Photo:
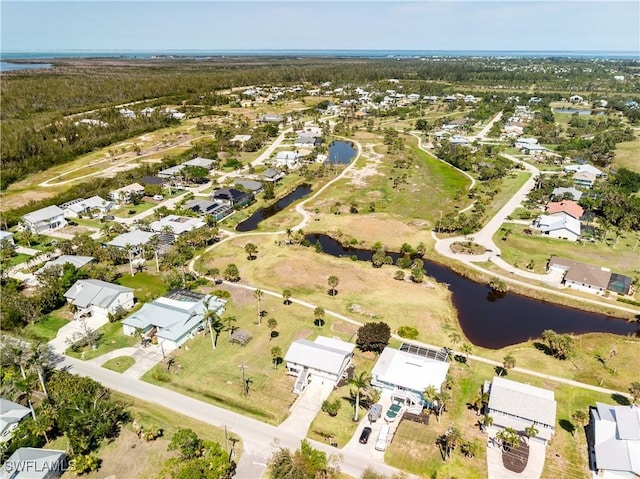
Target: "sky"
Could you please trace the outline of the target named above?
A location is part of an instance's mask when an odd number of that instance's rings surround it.
[[[613,51],[640,52],[640,0],[492,1],[427,0],[410,2],[400,1],[264,1],[153,1],[149,0],[109,1],[80,0],[72,1],[1,0],[0,5],[0,48],[3,52],[85,50],[126,50],[131,51],[204,50],[311,49],[546,51]]]

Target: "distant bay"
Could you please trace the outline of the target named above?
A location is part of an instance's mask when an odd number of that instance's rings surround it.
[[[51,68],[52,65],[47,63],[29,64],[31,63],[11,63],[3,61],[0,61],[0,72],[4,72],[21,70],[36,69],[46,69]]]

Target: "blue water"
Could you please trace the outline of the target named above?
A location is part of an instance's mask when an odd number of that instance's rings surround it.
[[[51,68],[52,64],[36,64],[14,63],[9,63],[4,61],[0,61],[0,72],[4,72],[20,70],[37,69],[46,69]]]
[[[515,58],[557,57],[588,58],[638,59],[638,52],[630,51],[526,51],[454,50],[314,50],[302,50],[298,49],[284,50],[167,50],[163,51],[121,50],[68,50],[54,51],[0,52],[1,60],[22,59],[87,58],[135,58],[142,59],[158,57],[200,57],[241,56],[316,56],[377,58],[392,57],[492,57]]]
[[[353,146],[352,142],[340,141],[333,141],[330,145],[328,151],[328,160],[333,163],[340,164],[348,164],[356,155],[356,151]]]

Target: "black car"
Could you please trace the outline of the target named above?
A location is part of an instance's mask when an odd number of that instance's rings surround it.
[[[362,444],[367,444],[370,435],[372,431],[372,427],[365,427],[362,432],[358,441]]]

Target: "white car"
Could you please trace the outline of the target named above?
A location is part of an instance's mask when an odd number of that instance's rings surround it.
[[[164,196],[162,195],[155,195],[152,197],[153,199],[154,200],[160,201],[164,199]]]

